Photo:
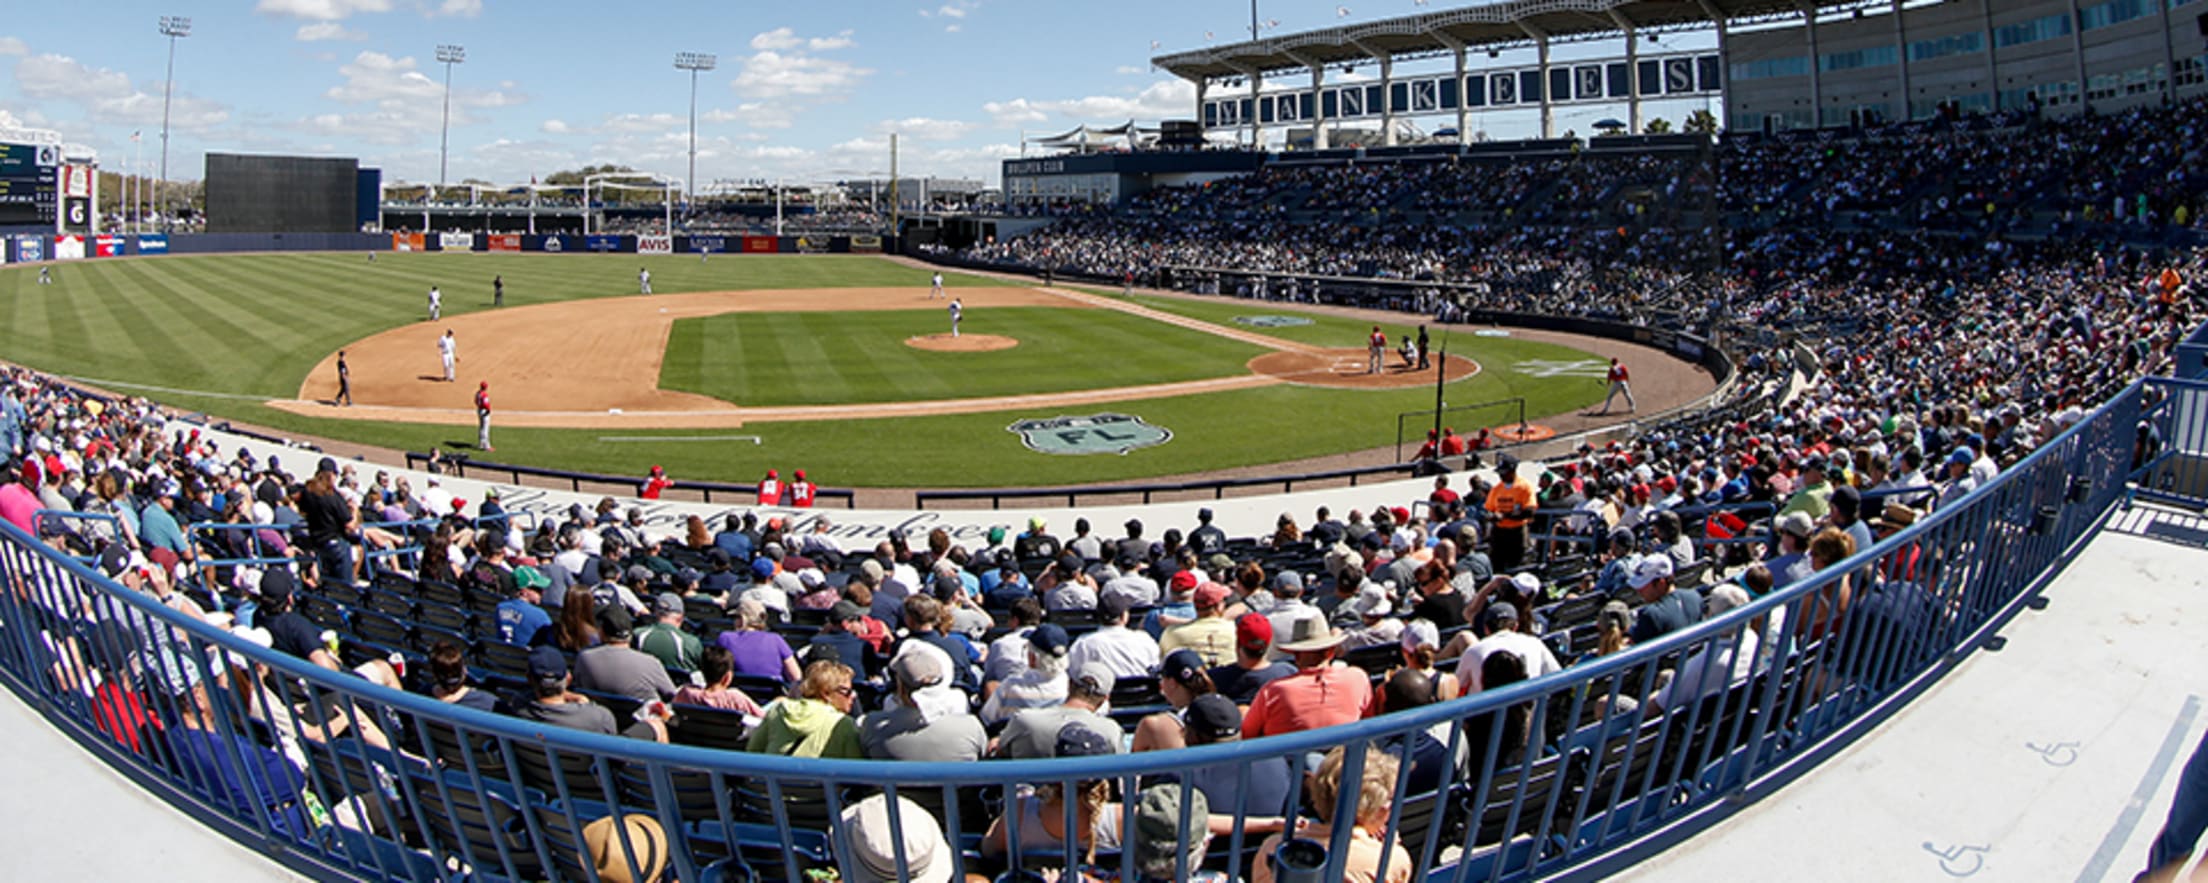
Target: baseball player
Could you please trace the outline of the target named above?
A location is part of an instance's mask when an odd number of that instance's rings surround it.
[[[344,406],[351,406],[353,401],[350,389],[349,370],[345,351],[338,352],[336,367],[339,385],[337,396],[333,399],[334,403]]]
[[[441,315],[441,303],[442,299],[441,290],[436,286],[432,286],[428,293],[428,317],[431,322],[439,319]]]
[[[1426,326],[1422,323],[1418,328],[1417,332],[1416,349],[1418,356],[1417,369],[1424,370],[1430,368],[1429,351],[1429,338]]]
[[[503,307],[503,284],[502,275],[496,275],[493,282],[494,292],[494,307]]]
[[[491,407],[487,381],[481,381],[474,398],[478,422],[478,449],[487,452],[495,450],[490,443]]]
[[[641,499],[656,500],[660,499],[664,491],[673,485],[673,480],[667,476],[662,466],[656,464],[651,467],[649,475],[642,485],[639,495]]]
[[[945,296],[945,289],[942,274],[936,271],[932,276],[930,299],[940,298]]]
[[[962,305],[959,299],[954,298],[948,308],[953,337],[957,338],[959,334],[959,327],[962,317]]]
[[[794,507],[801,508],[813,508],[817,491],[817,486],[808,481],[804,470],[800,469],[794,472],[793,479],[787,487]]]
[[[48,285],[52,284],[51,267],[41,265],[39,272],[39,284],[44,285]]]
[[[1601,413],[1610,413],[1612,401],[1622,393],[1628,404],[1629,413],[1637,412],[1637,406],[1629,385],[1629,373],[1627,369],[1617,357],[1612,357],[1608,372],[1609,390]]]
[[[1373,326],[1368,339],[1368,374],[1379,373],[1383,367],[1385,351],[1387,347],[1387,337],[1378,325]]]
[[[651,281],[651,277],[648,268],[640,268],[639,275],[640,293],[647,295],[652,294]]]
[[[451,382],[455,381],[456,342],[452,330],[448,329],[438,342],[439,353],[443,369],[443,382]]]
[[[757,504],[761,506],[774,506],[779,504],[783,488],[779,478],[778,470],[770,468],[763,479],[758,483],[757,498]]]

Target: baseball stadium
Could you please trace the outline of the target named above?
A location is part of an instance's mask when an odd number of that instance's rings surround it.
[[[780,26],[700,7],[693,49],[749,46],[740,61],[684,50],[688,121],[623,88],[603,123],[581,122],[599,94],[500,53],[581,35],[574,24],[456,0],[399,23],[388,5],[263,0],[253,10],[158,18],[166,59],[141,93],[78,35],[1,33],[0,219],[0,776],[19,785],[0,813],[20,876],[440,881],[1230,881],[2191,879],[2208,816],[2208,718],[2188,673],[2208,663],[2186,612],[2208,541],[2208,149],[2208,4],[2198,0],[1499,0],[1387,13],[1252,2],[1246,32],[1230,9],[1194,49],[1153,38],[1148,54],[1059,45],[1028,79],[1088,89],[1074,58],[1117,66],[1121,97],[1001,101],[992,84],[942,83],[890,41],[966,40],[1014,67],[1070,27],[1125,37],[1128,22],[951,0],[887,17],[813,9]],[[373,111],[274,126],[287,99],[191,58],[240,38],[299,46],[269,71],[358,51],[321,101]],[[854,120],[921,80],[992,118]],[[523,124],[523,74],[558,95],[558,118]],[[387,42],[446,31],[433,69]],[[988,128],[1016,127],[1018,146],[961,147]]]

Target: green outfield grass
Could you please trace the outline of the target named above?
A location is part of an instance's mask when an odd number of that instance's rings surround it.
[[[638,266],[650,266],[658,293],[757,288],[923,287],[927,272],[869,257],[681,257],[382,253],[372,263],[360,254],[197,256],[85,261],[56,266],[54,286],[39,286],[31,268],[0,268],[0,358],[53,373],[107,383],[172,405],[296,433],[406,450],[467,446],[473,428],[320,420],[265,408],[258,399],[292,397],[306,373],[340,345],[419,319],[429,284],[442,285],[450,315],[489,308],[491,276],[505,276],[508,306],[634,294]],[[1391,444],[1398,413],[1432,406],[1432,388],[1366,391],[1281,386],[1111,405],[885,420],[755,424],[728,434],[760,435],[762,442],[604,443],[602,436],[699,437],[717,432],[496,429],[499,460],[596,472],[634,475],[659,462],[679,477],[745,481],[769,468],[803,468],[829,486],[979,487],[1115,481],[1287,461]],[[942,331],[941,311],[925,310],[916,331],[896,325],[905,314],[754,314],[678,322],[664,382],[747,403],[902,400],[1115,386],[1234,374],[1257,351],[1249,345],[1112,312],[997,307],[970,314],[968,329],[1017,318],[1022,347],[974,357],[972,373],[950,370],[968,354],[917,353],[901,345],[905,335]],[[1452,351],[1480,360],[1487,370],[1447,388],[1454,405],[1524,395],[1533,418],[1591,405],[1604,391],[1594,380],[1532,378],[1509,370],[1519,360],[1589,358],[1577,350],[1513,339],[1457,336]],[[1007,427],[1020,419],[1109,412],[1132,413],[1173,431],[1172,442],[1122,455],[1063,457],[1030,452]],[[1146,306],[1224,324],[1237,315],[1297,313],[1285,305],[1137,297]],[[1254,329],[1266,334],[1341,347],[1359,346],[1370,323],[1317,315],[1312,325]],[[1516,415],[1499,411],[1455,421],[1460,429],[1504,423]],[[1018,284],[946,273],[952,287]],[[860,360],[840,349],[866,349],[887,363]],[[741,377],[723,363],[753,362]],[[1412,327],[1390,324],[1391,339]]]
[[[1184,381],[1243,374],[1247,362],[1267,351],[1263,348],[1114,311],[1050,307],[999,307],[969,310],[962,325],[963,333],[1002,335],[1020,341],[1015,348],[991,352],[955,353],[918,350],[903,343],[909,337],[948,331],[947,316],[942,309],[912,311],[743,313],[679,320],[672,329],[661,375],[662,388],[699,393],[750,406],[915,401],[1068,391]]]

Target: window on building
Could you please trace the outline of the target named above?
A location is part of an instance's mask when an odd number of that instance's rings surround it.
[[[2204,65],[2203,59],[2199,57],[2177,59],[2174,75],[2176,85],[2181,88],[2201,85],[2208,80],[2208,65]]]
[[[2081,31],[2090,31],[2143,17],[2155,11],[2154,5],[2148,0],[2109,0],[2103,3],[2081,9],[2078,13]]]
[[[2067,13],[2059,13],[2036,19],[2004,26],[1994,30],[1994,45],[1996,49],[2028,44],[2070,36],[2072,32],[2072,22]]]
[[[1909,58],[1913,63],[1957,55],[1978,53],[1984,50],[1983,33],[1976,31],[1911,42]]]
[[[1820,70],[1828,72],[1893,65],[1897,63],[1899,54],[1895,46],[1878,46],[1826,54],[1820,58]]]
[[[1731,67],[1731,80],[1738,81],[1787,77],[1808,76],[1809,70],[1806,55],[1734,63]]]

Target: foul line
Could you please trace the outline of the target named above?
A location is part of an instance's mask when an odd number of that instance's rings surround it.
[[[2106,877],[2143,817],[2148,804],[2169,772],[2202,705],[2201,697],[2195,695],[2187,697],[2176,720],[2135,791],[2119,814],[2117,820],[2076,880],[2082,883],[2096,883]]]
[[[763,439],[755,435],[721,435],[719,436],[691,436],[671,437],[649,436],[599,436],[596,441],[603,443],[639,443],[684,442],[741,441],[750,441],[755,445],[763,445]]]

